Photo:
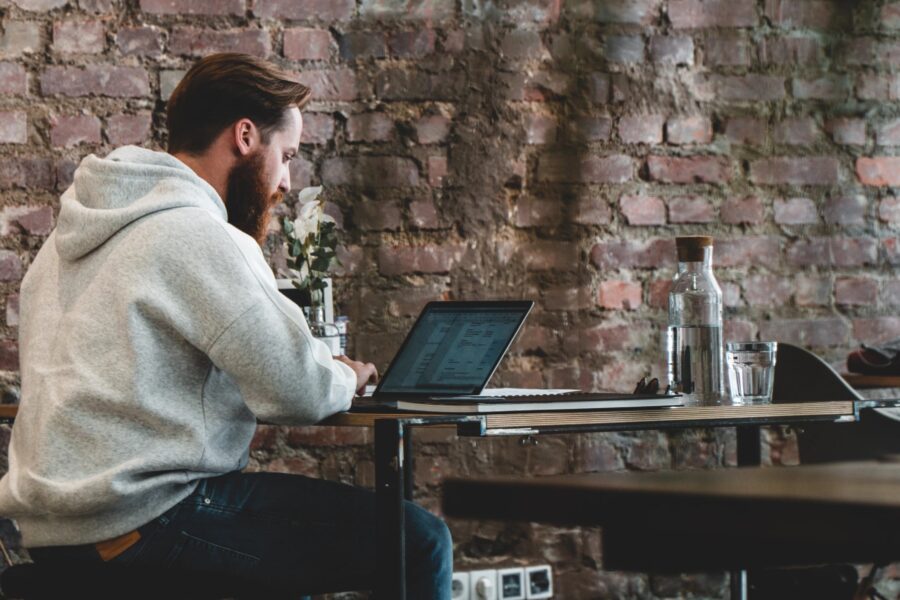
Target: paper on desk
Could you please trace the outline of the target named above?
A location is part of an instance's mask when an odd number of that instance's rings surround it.
[[[481,391],[481,396],[495,397],[500,396],[534,396],[557,395],[571,393],[581,391],[576,389],[547,389],[525,388],[486,388]]]

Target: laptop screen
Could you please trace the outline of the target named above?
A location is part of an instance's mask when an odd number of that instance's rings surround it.
[[[498,301],[494,302],[434,302],[427,305],[407,337],[378,386],[376,393],[431,395],[477,394],[485,386],[512,342],[533,304],[529,301]]]

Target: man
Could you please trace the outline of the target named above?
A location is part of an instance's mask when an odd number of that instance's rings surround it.
[[[22,399],[10,447],[10,470],[0,482],[0,514],[17,519],[24,543],[38,563],[103,562],[221,572],[303,592],[334,591],[370,586],[374,577],[374,495],[368,491],[299,476],[269,473],[243,473],[258,418],[271,423],[309,424],[349,407],[354,393],[376,374],[373,365],[331,356],[326,346],[312,337],[299,309],[280,295],[259,246],[266,234],[270,210],[290,188],[288,164],[298,148],[309,89],[269,63],[242,54],[220,54],[198,61],[178,86],[168,104],[169,153],[123,146],[102,159],[88,155],[76,171],[73,184],[62,196],[58,224],[30,267],[21,287],[20,343]],[[444,522],[411,503],[406,506],[410,598],[449,598],[453,547]]]

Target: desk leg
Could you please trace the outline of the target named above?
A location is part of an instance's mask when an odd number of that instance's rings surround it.
[[[736,427],[737,439],[737,462],[738,466],[759,466],[761,462],[761,450],[760,425],[746,425]]]
[[[761,462],[761,431],[758,425],[737,426],[737,460],[738,466],[759,466]],[[730,575],[731,585],[731,600],[746,600],[748,596],[748,575],[746,570],[732,571]]]
[[[374,597],[378,600],[405,600],[405,548],[404,497],[405,445],[404,441],[405,425],[398,419],[382,419],[375,422],[376,500],[376,554],[375,558],[376,574]]]
[[[403,488],[404,498],[411,501],[413,499],[414,477],[413,473],[414,463],[414,455],[412,446],[413,432],[413,428],[408,426],[404,429],[402,438],[403,446]]]

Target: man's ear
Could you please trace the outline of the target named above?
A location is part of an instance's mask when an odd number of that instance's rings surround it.
[[[240,156],[246,156],[255,151],[260,141],[259,130],[250,119],[244,118],[239,120],[234,124],[233,129],[234,142],[236,151]]]

